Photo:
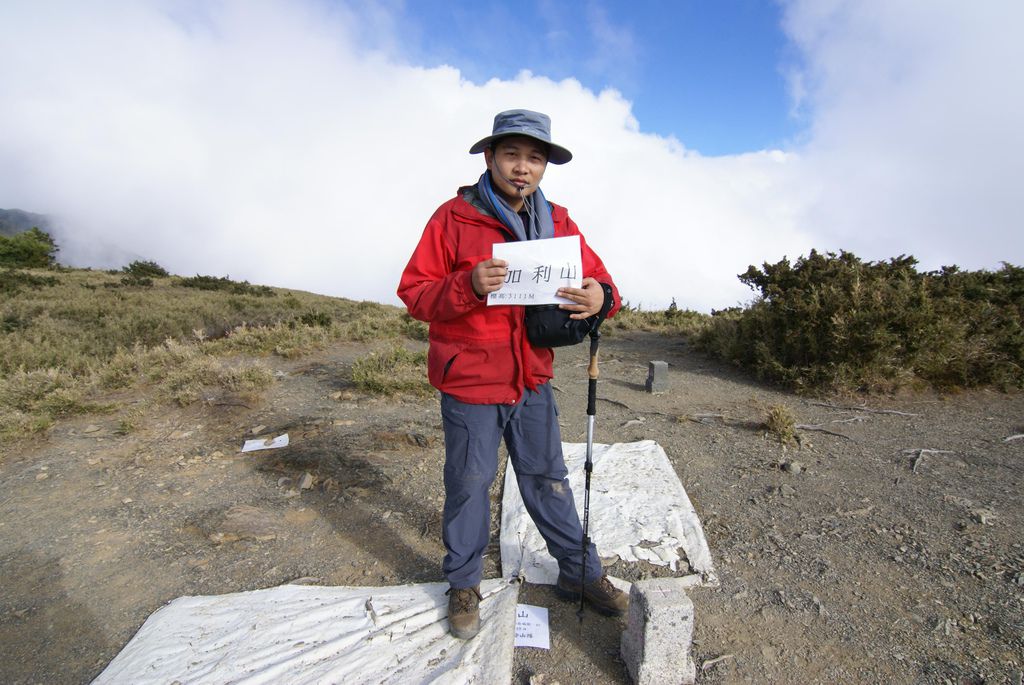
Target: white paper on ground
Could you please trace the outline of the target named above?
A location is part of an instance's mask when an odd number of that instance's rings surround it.
[[[287,433],[274,438],[246,440],[241,450],[243,452],[247,452],[268,449],[274,449],[284,447],[289,445],[289,436]]]
[[[580,288],[582,283],[581,246],[579,236],[570,236],[540,240],[520,241],[493,244],[492,256],[509,262],[506,280],[501,289],[488,295],[487,305],[532,305],[572,303],[567,299],[554,295],[560,287]]]
[[[546,649],[550,649],[550,638],[548,612],[548,608],[524,604],[517,604],[515,631],[515,647],[532,647]]]
[[[695,573],[687,576],[694,585],[718,585],[718,580],[699,518],[662,447],[654,441],[593,445],[589,534],[603,559],[615,555],[628,562],[645,561],[674,569],[681,557],[680,548]],[[544,542],[524,507],[510,462],[505,473],[500,544],[502,569],[507,578],[522,573],[528,582],[544,584],[557,583],[558,565],[548,553]],[[581,443],[563,443],[563,450],[576,505],[582,519],[586,445]]]
[[[481,633],[466,642],[448,635],[446,583],[385,587],[322,587],[287,585],[270,589],[224,595],[178,598],[153,614],[92,685],[167,683],[261,685],[331,683],[509,683],[511,677],[518,584],[501,578],[482,581]]]

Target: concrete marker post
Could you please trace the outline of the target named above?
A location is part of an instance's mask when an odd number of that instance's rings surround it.
[[[694,610],[692,602],[685,591],[685,578],[657,578],[633,583],[630,593],[630,602],[626,629],[622,637],[620,650],[631,679],[637,685],[691,685],[695,682],[696,668],[691,656],[694,621]]]
[[[668,363],[664,361],[650,361],[648,367],[648,376],[645,385],[646,391],[650,393],[659,393],[666,392],[669,386],[668,379]]]

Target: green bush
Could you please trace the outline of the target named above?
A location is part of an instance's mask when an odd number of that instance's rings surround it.
[[[273,289],[265,285],[253,286],[248,281],[236,282],[231,280],[227,277],[215,277],[203,275],[197,275],[193,277],[185,277],[178,279],[178,285],[184,287],[210,291],[225,291],[233,294],[250,295],[261,297],[272,297],[277,295]]]
[[[964,272],[954,266],[919,274],[914,257],[901,256],[885,262],[864,262],[849,252],[820,254],[813,250],[808,257],[750,268],[738,278],[761,294],[748,308],[714,312],[709,327],[698,337],[698,344],[712,354],[755,372],[758,377],[800,390],[892,390],[909,385],[928,385],[944,389],[991,385],[1006,387],[1024,385],[1024,269],[1006,264],[998,271]]]
[[[155,262],[151,261],[141,261],[137,260],[132,262],[121,270],[130,276],[141,279],[146,278],[159,278],[168,277],[169,273],[165,269]]]
[[[183,277],[178,280],[178,285],[184,287],[210,291],[228,290],[235,283],[226,277],[216,277],[197,274],[195,277]]]
[[[58,248],[52,237],[47,233],[35,227],[29,230],[10,237],[0,236],[0,266],[27,268],[47,268],[55,265],[55,258]]]

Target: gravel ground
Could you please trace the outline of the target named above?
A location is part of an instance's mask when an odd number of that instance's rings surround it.
[[[597,442],[657,441],[665,448],[701,517],[722,585],[692,590],[696,619],[693,653],[700,683],[1020,683],[1024,657],[1024,437],[1024,404],[1022,395],[983,391],[944,396],[804,398],[767,388],[690,350],[683,342],[654,334],[612,332],[603,339]],[[341,345],[303,360],[270,360],[280,379],[260,402],[220,395],[185,409],[154,408],[143,393],[113,398],[136,413],[135,428],[123,435],[118,413],[59,422],[44,439],[0,446],[0,683],[86,683],[98,674],[154,610],[177,596],[236,592],[296,581],[336,585],[371,585],[440,581],[443,439],[436,400],[382,399],[361,395],[344,379],[365,346]],[[625,622],[588,613],[580,624],[575,605],[560,602],[549,587],[526,585],[519,601],[550,607],[552,649],[517,649],[513,683],[627,683],[617,648]],[[554,383],[566,442],[585,440],[586,349],[559,350]],[[771,406],[785,406],[800,425],[798,445],[785,446],[764,433],[763,422]],[[650,359],[668,361],[670,390],[652,396],[642,388]],[[242,439],[289,432],[288,449],[240,454]],[[496,524],[500,499],[495,486],[494,544],[485,570],[498,575]]]

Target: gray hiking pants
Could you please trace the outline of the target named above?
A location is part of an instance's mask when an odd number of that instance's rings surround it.
[[[527,389],[516,405],[468,404],[442,393],[441,406],[445,434],[446,460],[444,471],[445,499],[442,536],[447,551],[442,568],[451,587],[459,589],[478,585],[482,574],[482,555],[489,542],[489,489],[496,475],[499,441],[504,438],[525,506],[547,545],[549,552],[558,562],[561,573],[577,583],[580,576],[582,529],[567,478],[553,393],[549,384],[543,384],[534,392]],[[601,563],[592,543],[588,552],[586,582],[591,582],[602,576]]]

